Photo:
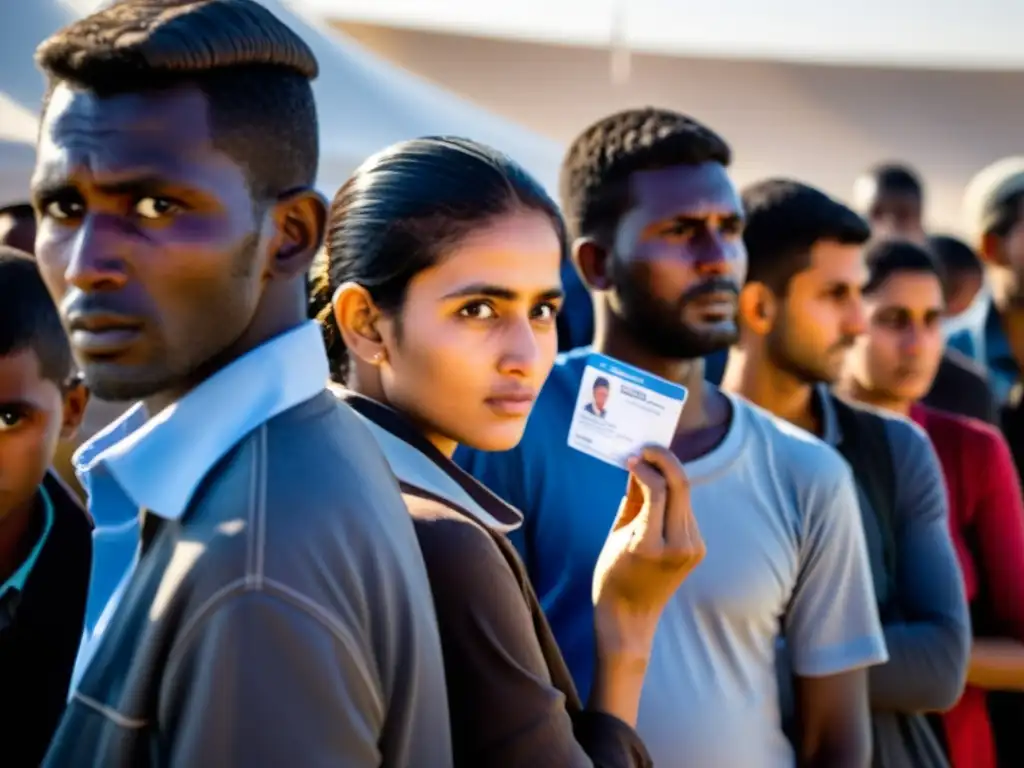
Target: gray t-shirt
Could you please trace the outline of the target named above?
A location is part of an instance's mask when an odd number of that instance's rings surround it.
[[[660,623],[642,697],[638,728],[658,768],[793,768],[795,753],[782,731],[776,667],[776,640],[784,634],[793,650],[795,671],[801,676],[824,676],[882,663],[886,658],[851,472],[841,457],[818,439],[737,398],[732,398],[733,421],[723,442],[709,454],[684,466],[692,487],[692,503],[708,554],[669,603]],[[626,487],[626,472],[567,447],[566,440],[585,361],[585,351],[563,356],[550,376],[518,448],[501,454],[461,451],[459,463],[524,513],[524,528],[510,536],[522,553],[543,606],[582,695],[587,696],[594,659],[591,587],[594,566]]]
[[[887,657],[878,619],[854,486],[843,459],[817,439],[735,398],[733,425],[723,444],[709,455],[686,465],[702,535],[707,542],[708,556],[683,585],[662,616],[642,698],[638,728],[657,765],[678,768],[731,766],[787,768],[794,764],[793,749],[779,728],[779,698],[774,667],[776,638],[784,637],[792,655],[792,670],[797,676],[821,677],[884,662]]]

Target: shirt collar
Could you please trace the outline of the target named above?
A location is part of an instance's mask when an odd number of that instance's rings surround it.
[[[53,526],[54,516],[53,502],[45,487],[39,486],[39,495],[42,501],[44,513],[44,520],[43,529],[29,554],[20,566],[0,587],[0,596],[4,596],[11,590],[24,592],[25,584],[37,561]]]
[[[318,323],[309,321],[268,341],[224,367],[173,404],[147,420],[141,402],[128,411],[123,417],[85,443],[73,457],[74,466],[88,489],[90,476],[100,471],[109,473],[136,507],[151,511],[166,519],[180,519],[195,491],[211,468],[248,433],[275,416],[321,393],[327,384],[329,368]]]
[[[359,415],[373,434],[392,471],[404,489],[413,489],[440,500],[474,519],[489,529],[502,533],[510,533],[522,524],[522,515],[463,470],[434,446],[399,412],[370,399],[339,388],[335,393]]]

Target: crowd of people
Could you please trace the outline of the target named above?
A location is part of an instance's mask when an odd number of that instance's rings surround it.
[[[568,768],[1000,768],[1024,766],[1024,407],[1024,159],[1005,159],[981,171],[964,193],[969,240],[925,231],[925,187],[914,169],[890,162],[857,178],[849,205],[797,179],[771,178],[737,189],[728,140],[694,117],[651,106],[605,116],[580,132],[565,154],[557,201],[512,158],[468,138],[427,137],[401,142],[365,160],[329,203],[317,191],[316,58],[302,39],[254,0],[121,0],[44,40],[35,56],[48,81],[29,203],[0,209],[0,659],[5,765],[59,768],[213,767]],[[638,446],[623,469],[572,448],[567,439],[582,386],[591,417],[605,419],[610,379],[583,377],[595,353],[685,387],[686,399],[670,444]]]

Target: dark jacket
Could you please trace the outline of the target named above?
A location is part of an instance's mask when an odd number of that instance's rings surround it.
[[[999,410],[994,396],[988,385],[984,368],[960,352],[954,349],[947,349],[943,356],[931,389],[922,402],[926,405],[938,410],[978,419],[990,424],[998,424]]]
[[[145,515],[142,556],[70,704],[44,765],[58,768],[245,768],[328,767],[447,768],[451,763],[441,651],[422,558],[396,482],[357,415],[325,391],[269,420],[245,436],[207,474],[178,522]]]
[[[504,534],[520,525],[522,516],[443,455],[397,412],[351,393],[345,399],[367,420],[401,485],[415,527],[430,578],[444,653],[456,768],[562,768],[651,766],[651,761],[637,733],[625,723],[608,714],[584,710],[518,554]]]
[[[5,749],[0,764],[10,768],[36,768],[41,762],[66,706],[69,684],[82,634],[92,555],[92,521],[76,497],[52,472],[43,483],[52,502],[54,515],[52,526],[22,592],[8,592],[0,601],[0,729]]]

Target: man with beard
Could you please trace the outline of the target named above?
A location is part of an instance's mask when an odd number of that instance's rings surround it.
[[[828,387],[841,376],[848,350],[866,326],[861,290],[868,275],[862,251],[870,233],[867,223],[850,209],[816,189],[794,181],[773,178],[744,191],[743,203],[748,219],[744,236],[750,268],[739,302],[740,341],[731,354],[723,386],[836,447],[850,463],[857,481],[860,507],[890,662],[871,668],[869,679],[875,766],[887,768],[927,768],[946,765],[946,759],[922,713],[948,709],[958,700],[965,682],[970,643],[969,623],[963,584],[948,525],[948,510],[941,469],[929,440],[919,428],[903,419],[852,407],[832,394]],[[790,647],[784,658],[794,659],[798,652]]]
[[[36,57],[48,79],[32,191],[39,222],[35,258],[56,303],[87,386],[103,398],[141,401],[122,418],[84,445],[74,458],[98,526],[86,615],[87,634],[77,660],[70,701],[45,761],[45,766],[415,766],[448,768],[451,758],[443,663],[429,585],[411,521],[387,463],[357,415],[325,389],[329,367],[318,324],[306,321],[306,275],[323,238],[327,206],[313,187],[318,162],[317,117],[310,80],[318,73],[315,55],[297,35],[254,0],[125,0],[72,24],[41,44]]]
[[[841,457],[815,439],[703,381],[703,356],[736,339],[736,297],[746,273],[741,200],[727,173],[732,151],[721,137],[693,119],[664,109],[636,109],[613,115],[587,128],[572,144],[562,168],[561,191],[577,265],[594,294],[597,330],[593,349],[685,386],[690,391],[671,447],[685,465],[708,555],[665,610],[655,639],[637,725],[656,765],[670,768],[864,766],[869,754],[865,668],[885,660],[852,478]],[[594,660],[592,573],[625,487],[627,472],[568,448],[567,438],[589,348],[562,356],[541,393],[521,444],[502,454],[461,453],[463,465],[525,514],[524,526],[514,536],[582,696],[590,693]],[[781,731],[774,651],[781,632],[794,652],[795,692],[801,705],[800,736],[794,748]]]

